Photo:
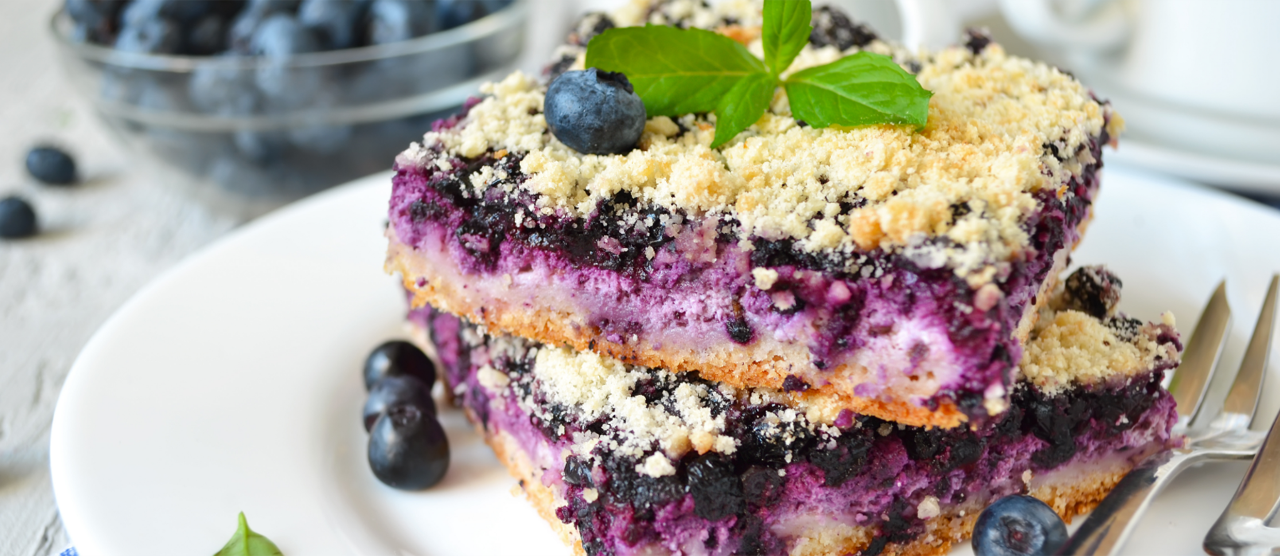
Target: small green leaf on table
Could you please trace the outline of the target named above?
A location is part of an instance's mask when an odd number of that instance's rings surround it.
[[[791,75],[784,84],[794,117],[818,128],[826,127],[834,124],[852,126],[887,123],[892,124],[907,124],[922,127],[927,123],[929,98],[933,95],[921,86],[914,76],[906,72],[889,57],[862,51],[825,65],[809,68]]]
[[[767,72],[763,63],[739,43],[723,35],[700,29],[679,29],[668,26],[649,25],[644,27],[630,27],[610,29],[593,38],[588,47],[585,65],[607,71],[624,73],[644,103],[648,117],[712,112],[720,101],[743,77]]]
[[[281,551],[267,538],[253,531],[248,526],[245,516],[242,511],[239,515],[239,524],[235,533],[223,548],[213,556],[282,556]]]
[[[765,73],[750,74],[743,78],[725,95],[721,99],[715,110],[717,120],[715,134],[711,147],[716,148],[731,140],[739,133],[754,124],[764,114],[773,98],[777,85],[777,80],[773,75]]]
[[[787,69],[808,42],[812,31],[811,25],[812,7],[809,1],[799,0],[766,0],[763,9],[763,21],[762,38],[764,49],[764,61],[773,75],[777,76]]]

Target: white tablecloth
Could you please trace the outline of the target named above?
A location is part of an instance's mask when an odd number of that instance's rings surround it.
[[[48,470],[49,431],[54,406],[61,386],[76,355],[94,331],[124,301],[158,273],[237,224],[231,218],[212,213],[172,190],[132,171],[110,135],[68,85],[56,61],[46,22],[61,0],[5,0],[0,3],[0,157],[0,197],[17,192],[35,205],[43,231],[37,238],[18,241],[0,240],[0,556],[55,556],[70,544],[57,515]],[[87,181],[70,189],[40,186],[26,174],[23,162],[27,149],[37,142],[51,140],[73,152]]]

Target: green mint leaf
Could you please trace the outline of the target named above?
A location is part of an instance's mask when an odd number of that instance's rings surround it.
[[[775,77],[787,69],[798,54],[808,42],[812,31],[811,23],[812,9],[810,0],[765,0],[763,11],[763,25],[762,36],[765,63]]]
[[[239,515],[239,524],[235,533],[222,549],[213,556],[282,556],[281,551],[268,539],[253,531],[248,526],[245,516],[242,511]]]
[[[743,78],[725,95],[721,99],[715,110],[716,118],[716,129],[711,148],[716,148],[731,140],[739,133],[758,121],[768,108],[778,84],[777,78],[769,73],[756,73]]]
[[[927,123],[929,99],[933,94],[924,89],[912,74],[907,72],[886,56],[862,51],[825,65],[809,68],[792,74],[784,84],[789,100],[793,116],[818,129],[832,125],[857,126],[875,124],[911,124],[921,128]]]
[[[722,99],[743,77],[767,71],[763,63],[739,43],[723,35],[700,29],[679,29],[668,26],[649,26],[610,29],[593,38],[588,46],[585,66],[625,74],[644,103],[648,117],[712,112]]]

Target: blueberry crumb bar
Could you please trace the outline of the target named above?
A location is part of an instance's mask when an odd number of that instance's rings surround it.
[[[1177,365],[1181,347],[1170,323],[1145,323],[1114,312],[1114,301],[1100,300],[1099,292],[1118,295],[1118,287],[1100,288],[1085,276],[1089,289],[1064,290],[1054,297],[1031,333],[1007,410],[981,427],[945,429],[909,426],[847,411],[829,425],[809,418],[803,405],[788,403],[784,392],[762,388],[738,388],[685,373],[629,365],[607,357],[490,333],[485,328],[428,307],[413,311],[410,318],[421,341],[431,341],[441,361],[447,387],[522,486],[541,514],[579,554],[595,555],[679,554],[704,555],[941,554],[968,536],[978,513],[996,497],[1025,492],[1043,500],[1066,519],[1090,509],[1138,460],[1181,441],[1169,432],[1177,416],[1171,396],[1159,385],[1165,371]],[[1111,276],[1091,267],[1080,273]]]
[[[699,373],[703,378],[740,387],[795,391],[829,421],[845,410],[911,425],[953,426],[999,414],[1007,407],[1027,335],[1090,217],[1103,146],[1114,139],[1121,120],[1075,79],[1051,66],[1007,55],[1000,46],[974,34],[966,44],[931,53],[909,54],[828,9],[818,9],[814,34],[789,71],[797,71],[861,49],[891,55],[933,93],[927,127],[881,125],[814,129],[793,118],[781,90],[762,119],[728,144],[713,150],[714,117],[700,114],[649,118],[637,148],[623,155],[586,155],[568,148],[549,133],[542,109],[546,83],[518,72],[486,87],[464,114],[438,124],[396,159],[390,213],[388,268],[401,273],[415,308],[428,304],[503,333],[594,352],[635,364]],[[584,41],[604,27],[652,22],[717,29],[758,48],[759,14],[732,1],[710,10],[687,2],[641,3],[609,16],[593,15],[574,33],[552,73],[580,66]]]

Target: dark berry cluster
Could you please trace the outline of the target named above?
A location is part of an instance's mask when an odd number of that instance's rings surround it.
[[[446,435],[436,416],[436,408],[431,396],[431,388],[436,378],[435,365],[412,344],[402,341],[389,341],[375,348],[366,359],[364,367],[364,380],[369,393],[362,414],[364,426],[370,434],[367,457],[373,473],[383,483],[398,489],[415,490],[431,487],[443,478],[449,466],[450,452]]]
[[[509,4],[510,0],[108,0],[66,0],[65,9],[73,23],[72,40],[109,46],[131,52],[204,56],[226,53],[242,55],[270,54],[282,47],[297,53],[392,43],[455,27],[494,12]]]
[[[29,150],[25,159],[25,165],[29,175],[43,184],[57,186],[69,186],[78,182],[79,175],[75,161],[67,152],[60,148],[48,145],[39,145]],[[8,195],[0,198],[0,239],[20,239],[36,235],[39,230],[39,220],[32,204],[24,197],[17,195]]]

